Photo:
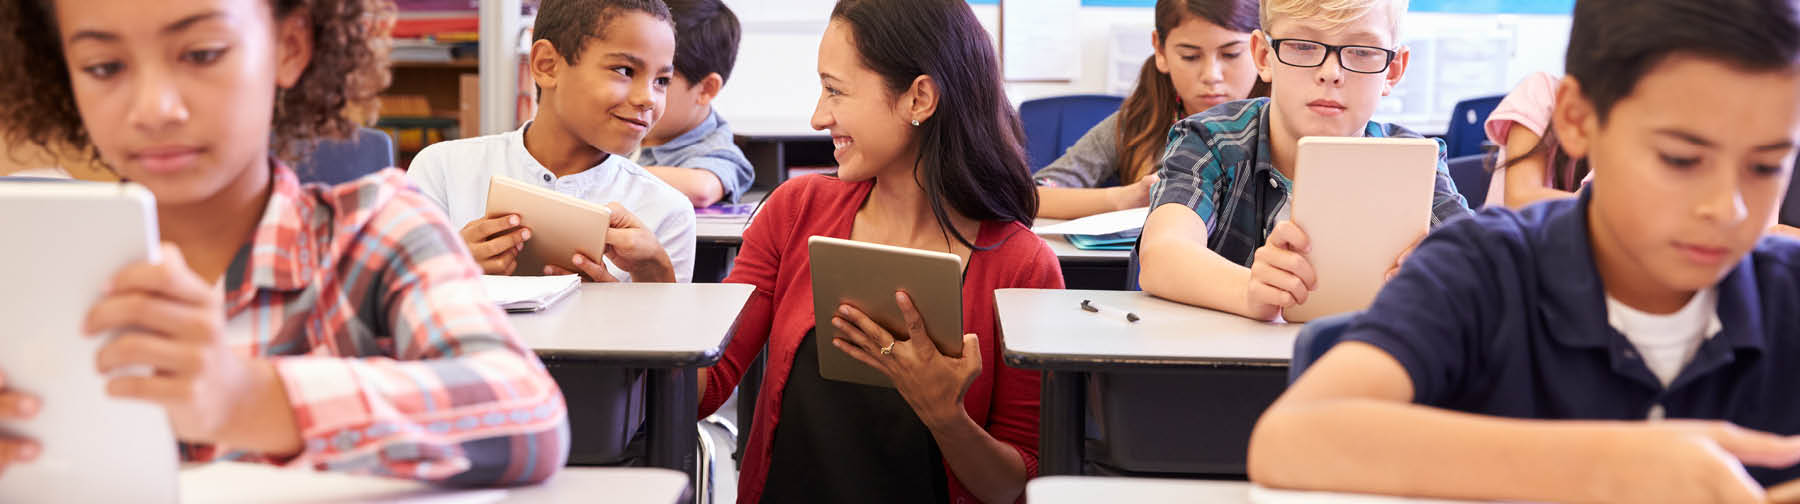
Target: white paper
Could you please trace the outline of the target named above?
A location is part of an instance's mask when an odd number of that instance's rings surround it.
[[[1478,501],[1466,501],[1397,497],[1374,495],[1270,489],[1259,485],[1253,485],[1249,492],[1249,502],[1256,504],[1312,504],[1321,503],[1344,504],[1471,504]]]
[[[1070,58],[1081,52],[1080,39],[1082,32],[1079,28],[1080,0],[1005,0],[1001,6],[1001,60],[1004,78],[1013,81],[1072,81],[1081,74],[1081,58]]]
[[[1123,232],[1142,228],[1149,213],[1149,207],[1145,207],[1104,213],[1064,222],[1034,227],[1033,231],[1040,235],[1104,235]]]
[[[481,281],[492,302],[509,311],[533,311],[543,309],[565,297],[579,286],[581,279],[576,275],[546,276],[506,276],[484,275]]]

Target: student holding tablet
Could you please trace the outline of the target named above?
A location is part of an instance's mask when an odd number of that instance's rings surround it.
[[[1179,122],[1171,132],[1170,147],[1162,161],[1141,241],[1140,283],[1146,291],[1167,299],[1264,320],[1275,320],[1286,308],[1304,303],[1318,280],[1305,254],[1310,248],[1307,232],[1290,221],[1289,197],[1296,174],[1299,139],[1310,136],[1417,138],[1417,134],[1400,126],[1370,122],[1378,103],[1403,78],[1411,53],[1399,43],[1401,18],[1407,10],[1408,0],[1264,0],[1261,4],[1261,29],[1252,37],[1251,52],[1262,78],[1272,84],[1272,97],[1225,104]],[[1431,227],[1470,213],[1440,159],[1431,205]],[[1342,198],[1368,197],[1347,190]],[[1391,259],[1397,266],[1405,252]]]
[[[347,136],[355,127],[343,114],[346,104],[371,101],[386,78],[375,19],[382,6],[371,0],[96,0],[8,2],[0,13],[0,66],[23,70],[0,82],[0,128],[7,140],[81,148],[154,195],[163,245],[160,263],[140,262],[116,271],[104,296],[87,309],[86,333],[116,335],[93,356],[97,372],[149,367],[153,374],[115,376],[105,387],[110,395],[161,405],[188,460],[234,459],[470,485],[499,485],[543,481],[562,467],[569,439],[561,394],[545,369],[481,292],[480,272],[441,213],[393,169],[339,186],[302,185],[281,159],[320,136]],[[0,388],[0,415],[20,418],[59,398]],[[53,447],[13,438],[0,442],[0,464],[24,462]]]
[[[723,360],[702,372],[702,417],[719,407],[766,343],[767,366],[739,480],[740,502],[1012,502],[1020,498],[1037,461],[1039,374],[1003,365],[992,291],[1005,287],[1056,288],[1063,286],[1058,262],[1048,245],[1029,231],[1038,202],[1024,158],[1022,128],[1004,93],[993,45],[966,2],[959,0],[840,0],[819,48],[819,74],[823,90],[811,124],[832,134],[839,174],[791,179],[773,192],[748,230],[728,281],[756,286]],[[928,324],[914,307],[929,304],[892,291],[883,299],[905,315],[903,327],[883,328],[847,304],[826,322],[816,318],[809,239],[816,235],[953,254],[962,260],[960,358],[940,351],[923,328]],[[875,387],[821,378],[816,338],[828,335],[820,323],[846,335],[829,346],[879,370],[895,387]]]
[[[1034,174],[1040,197],[1039,217],[1069,219],[1148,205],[1157,165],[1167,144],[1169,127],[1176,121],[1227,102],[1268,95],[1268,84],[1259,79],[1249,51],[1251,35],[1258,27],[1258,0],[1158,0],[1155,5],[1154,53],[1143,63],[1136,86],[1118,111],[1089,130],[1065,154]]]
[[[1800,470],[1800,401],[1795,400],[1800,368],[1800,242],[1764,237],[1789,187],[1800,142],[1800,4],[1792,0],[1579,0],[1575,5],[1566,66],[1552,117],[1560,148],[1589,162],[1595,180],[1575,198],[1538,203],[1518,213],[1496,209],[1446,225],[1423,242],[1371,307],[1345,329],[1341,341],[1307,370],[1262,416],[1249,443],[1249,477],[1264,486],[1478,500],[1548,502],[1793,502]]]

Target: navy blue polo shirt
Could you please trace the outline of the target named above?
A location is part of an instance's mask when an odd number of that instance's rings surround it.
[[[1723,419],[1748,428],[1786,435],[1800,433],[1800,242],[1767,237],[1718,284],[1718,317],[1724,329],[1702,344],[1666,390],[1646,366],[1630,342],[1609,325],[1604,293],[1590,244],[1586,215],[1592,188],[1578,198],[1535,205],[1519,213],[1497,208],[1444,225],[1428,237],[1370,307],[1347,331],[1344,339],[1370,343],[1394,357],[1412,378],[1414,403],[1475,414],[1534,419],[1639,420],[1661,405],[1667,418]],[[1800,477],[1800,469],[1749,469],[1758,482],[1769,485]]]

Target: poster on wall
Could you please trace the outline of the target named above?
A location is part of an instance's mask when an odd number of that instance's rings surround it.
[[[1004,79],[1011,82],[1066,82],[1075,80],[1081,75],[1080,52],[1079,0],[1002,0],[1000,4],[1000,48]]]

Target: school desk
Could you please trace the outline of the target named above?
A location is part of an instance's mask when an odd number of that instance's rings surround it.
[[[1129,284],[1128,271],[1130,252],[1118,250],[1084,250],[1076,247],[1061,235],[1043,236],[1058,258],[1064,277],[1066,287],[1070,289],[1126,290]],[[1066,222],[1059,219],[1040,218],[1035,220],[1034,228]]]
[[[755,169],[754,187],[769,189],[788,179],[790,168],[834,166],[838,164],[833,155],[834,147],[828,132],[812,130],[809,117],[795,116],[791,117],[755,117],[735,118],[730,121],[735,141]]]
[[[617,373],[646,369],[642,390],[647,459],[650,466],[680,470],[692,475],[695,466],[697,398],[695,391],[697,369],[715,364],[721,357],[753,287],[734,284],[583,283],[577,292],[543,312],[512,314],[509,319],[526,345],[535,351],[556,376],[569,406],[572,437],[571,464],[611,462],[635,426],[635,416],[622,414],[620,407],[633,408],[627,397],[637,389],[630,376],[620,381]]]
[[[537,485],[489,489],[456,489],[436,487],[418,481],[279,468],[263,465],[229,462],[217,462],[183,468],[179,473],[180,502],[184,504],[235,504],[252,502],[266,504],[388,503],[393,504],[474,504],[478,503],[541,504],[604,502],[624,504],[672,504],[682,497],[687,485],[687,477],[676,471],[658,468],[603,468],[567,467],[545,482]]]
[[[1256,419],[1285,387],[1286,367],[1300,326],[1263,323],[1228,314],[1171,302],[1133,291],[1003,289],[995,292],[1006,364],[1019,368],[1043,370],[1040,427],[1040,468],[1043,475],[1081,475],[1084,462],[1095,462],[1120,471],[1192,474],[1242,475],[1248,435]],[[1092,454],[1083,453],[1090,399],[1094,402],[1103,451]],[[1097,303],[1099,314],[1083,310],[1082,301]],[[1140,320],[1131,323],[1122,312],[1134,313]],[[1088,398],[1090,388],[1100,396]]]
[[[1131,502],[1233,504],[1447,504],[1467,502],[1337,493],[1276,490],[1241,481],[1217,481],[1170,479],[1053,476],[1034,479],[1027,486],[1027,499],[1034,504],[1080,504],[1107,502]]]

